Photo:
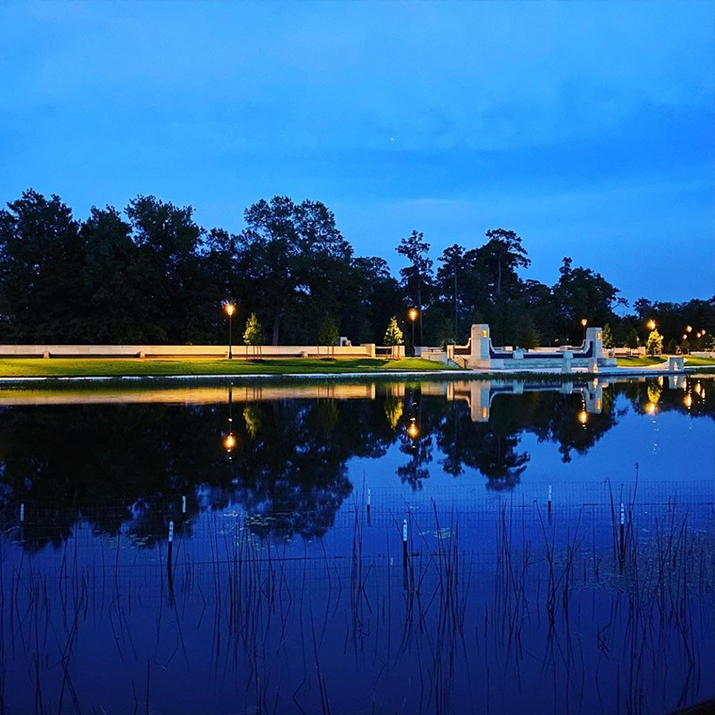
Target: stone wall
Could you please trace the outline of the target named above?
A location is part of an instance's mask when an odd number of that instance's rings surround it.
[[[0,357],[47,357],[98,358],[102,357],[123,358],[201,357],[224,358],[228,357],[228,345],[63,345],[41,344],[39,345],[0,345]],[[258,349],[241,345],[233,346],[232,351],[235,359],[259,356],[263,358],[292,357],[329,357],[355,358],[376,356],[376,346],[371,343],[357,346],[337,346],[331,347],[311,345],[293,346],[262,346]]]

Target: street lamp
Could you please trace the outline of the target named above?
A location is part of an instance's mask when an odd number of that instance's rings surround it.
[[[412,323],[412,337],[413,355],[417,354],[416,353],[415,346],[415,322],[419,314],[417,308],[411,308],[408,313],[408,316]]]
[[[657,327],[656,322],[652,319],[651,319],[647,322],[646,326],[650,331],[654,331]]]
[[[232,350],[232,317],[236,309],[235,305],[231,303],[226,303],[224,306],[224,310],[228,316],[229,324],[229,346],[228,359],[233,359]]]
[[[589,321],[585,318],[582,318],[580,322],[584,329],[584,342],[586,338],[586,329],[588,322]]]
[[[685,330],[686,333],[691,333],[692,331],[692,326],[688,325],[686,325]]]

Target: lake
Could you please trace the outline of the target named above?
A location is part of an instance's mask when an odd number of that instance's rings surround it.
[[[635,380],[345,382],[180,383],[156,381],[0,390],[0,600],[0,713],[151,713],[164,715],[260,713],[625,713],[662,714],[715,696],[714,493],[715,461],[715,382],[703,375]]]

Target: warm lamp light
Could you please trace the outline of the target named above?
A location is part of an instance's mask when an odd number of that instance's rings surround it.
[[[650,319],[646,324],[649,330],[654,331],[656,328],[656,322],[652,319]]]
[[[588,413],[584,410],[582,410],[578,415],[578,419],[581,424],[584,425],[587,423],[588,419]]]
[[[236,444],[236,440],[235,436],[231,433],[230,433],[224,438],[223,442],[224,448],[229,452],[234,448]]]
[[[417,309],[413,308],[409,310],[408,315],[409,319],[414,322],[417,318],[418,317],[418,313]]]
[[[408,436],[413,439],[417,438],[419,434],[419,429],[413,417],[407,429]]]

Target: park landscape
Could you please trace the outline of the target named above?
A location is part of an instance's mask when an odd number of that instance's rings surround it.
[[[715,301],[712,254],[713,73],[704,70],[713,49],[714,2],[636,3],[96,3],[12,2],[0,7],[0,20],[12,41],[0,50],[6,90],[0,108],[0,393],[0,715],[236,715],[489,715],[704,715],[715,711]]]

